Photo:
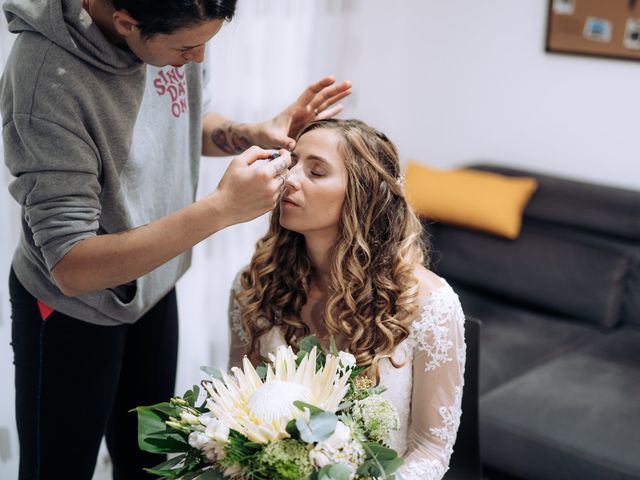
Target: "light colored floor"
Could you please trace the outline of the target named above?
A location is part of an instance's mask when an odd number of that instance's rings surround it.
[[[103,440],[96,465],[96,466],[92,480],[112,480],[111,471],[111,464],[109,456],[106,447],[106,445],[103,438]]]

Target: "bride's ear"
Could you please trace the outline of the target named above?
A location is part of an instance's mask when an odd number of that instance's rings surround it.
[[[121,35],[125,37],[129,36],[138,31],[138,21],[133,18],[126,10],[115,10],[113,13],[113,18],[114,26],[117,32]]]

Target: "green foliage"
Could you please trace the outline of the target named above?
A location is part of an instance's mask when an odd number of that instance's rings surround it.
[[[343,464],[333,464],[321,468],[314,477],[314,480],[349,480],[351,475],[351,471],[347,465]]]
[[[224,382],[224,380],[222,374],[221,368],[218,367],[202,366],[201,365],[200,370],[201,370],[211,377],[218,380],[222,382]]]
[[[371,477],[383,479],[389,479],[393,478],[393,473],[404,463],[394,450],[382,446],[374,442],[366,442],[362,444],[366,454],[365,461],[359,467],[356,474],[363,477]]]
[[[142,406],[135,409],[138,419],[138,442],[141,449],[150,452],[162,454],[173,453],[178,455],[146,470],[157,477],[174,480],[224,480],[223,470],[227,467],[242,467],[242,479],[251,480],[348,480],[353,473],[348,464],[334,464],[315,470],[309,459],[309,449],[319,442],[328,439],[335,431],[338,419],[338,415],[301,401],[293,402],[297,408],[310,413],[288,422],[286,430],[292,438],[269,443],[265,445],[250,441],[245,435],[230,429],[228,440],[224,447],[225,455],[212,466],[202,450],[189,446],[189,436],[192,431],[204,432],[204,426],[192,419],[207,411],[205,397],[200,386],[194,385],[192,389],[186,391],[182,397],[174,397],[170,401],[150,406]],[[384,417],[376,410],[371,410],[369,421],[365,426],[365,415],[354,415],[359,402],[384,391],[383,387],[373,387],[370,380],[363,375],[368,366],[355,366],[350,370],[348,384],[350,389],[336,412],[351,431],[353,438],[363,445],[366,460],[358,467],[356,474],[359,479],[371,478],[391,480],[394,473],[403,462],[396,452],[381,445],[383,435],[375,435],[379,431],[384,433]],[[327,355],[317,337],[310,336],[301,340],[296,360],[298,365],[315,347],[317,351],[316,371],[324,367]],[[200,367],[203,371],[212,377],[224,382],[220,368]],[[267,375],[267,365],[262,364],[255,368],[263,382]],[[335,340],[331,337],[329,350],[334,357],[339,355]],[[198,407],[197,402],[202,395],[205,399]]]
[[[319,340],[315,335],[311,335],[303,338],[299,343],[299,351],[296,357],[296,364],[299,366],[304,357],[311,353],[312,350],[315,346],[317,350],[316,359],[316,371],[324,366],[326,362],[326,354]]]
[[[261,380],[264,381],[266,380],[267,374],[268,369],[266,365],[262,364],[260,365],[259,365],[255,368],[256,372]]]
[[[137,413],[138,421],[138,444],[141,449],[153,453],[168,453],[185,452],[190,448],[187,439],[183,433],[169,427],[165,423],[172,415],[179,415],[176,408],[167,402],[147,407],[142,406],[134,409]]]
[[[308,443],[315,443],[327,439],[335,430],[338,419],[336,415],[330,412],[320,412],[322,413],[312,414],[308,422],[302,417],[298,417],[296,420],[296,426],[299,432],[301,440]]]
[[[302,480],[310,477],[314,470],[309,459],[308,450],[306,444],[298,440],[290,439],[283,440],[269,443],[260,454],[259,462],[265,466],[266,472],[270,479],[275,480]]]
[[[234,430],[230,430],[229,437],[229,442],[224,448],[226,455],[224,459],[220,460],[220,463],[226,466],[233,466],[234,464],[249,465],[255,460],[257,454],[261,452],[264,447],[264,445],[250,441],[246,436]]]
[[[315,443],[329,437],[335,430],[338,419],[336,415],[330,412],[326,412],[316,406],[300,401],[295,401],[294,405],[302,411],[309,410],[310,416],[308,421],[302,417],[295,418],[295,429],[291,426],[292,432],[296,433],[296,437],[307,443]],[[289,432],[290,421],[286,428]]]

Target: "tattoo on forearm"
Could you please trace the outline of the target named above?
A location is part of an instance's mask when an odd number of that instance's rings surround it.
[[[241,153],[252,145],[251,140],[246,136],[239,134],[234,130],[242,125],[230,122],[228,122],[213,131],[211,135],[211,140],[219,149],[228,154],[232,154]]]

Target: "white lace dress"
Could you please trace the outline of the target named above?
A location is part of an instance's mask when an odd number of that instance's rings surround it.
[[[464,316],[458,297],[449,285],[443,280],[443,284],[428,295],[418,299],[420,307],[412,324],[410,336],[397,347],[392,357],[405,364],[397,370],[386,358],[380,363],[380,384],[388,389],[382,394],[395,405],[400,417],[400,428],[392,437],[391,445],[406,461],[398,473],[403,480],[440,480],[447,471],[460,420],[466,347],[464,341]],[[230,300],[229,316],[231,344],[230,353],[230,365],[240,365],[242,357],[246,352],[247,340],[240,323],[240,313],[237,303]],[[276,326],[261,339],[261,352],[264,356],[286,342],[281,328]],[[241,288],[237,278],[232,288],[232,297]]]

